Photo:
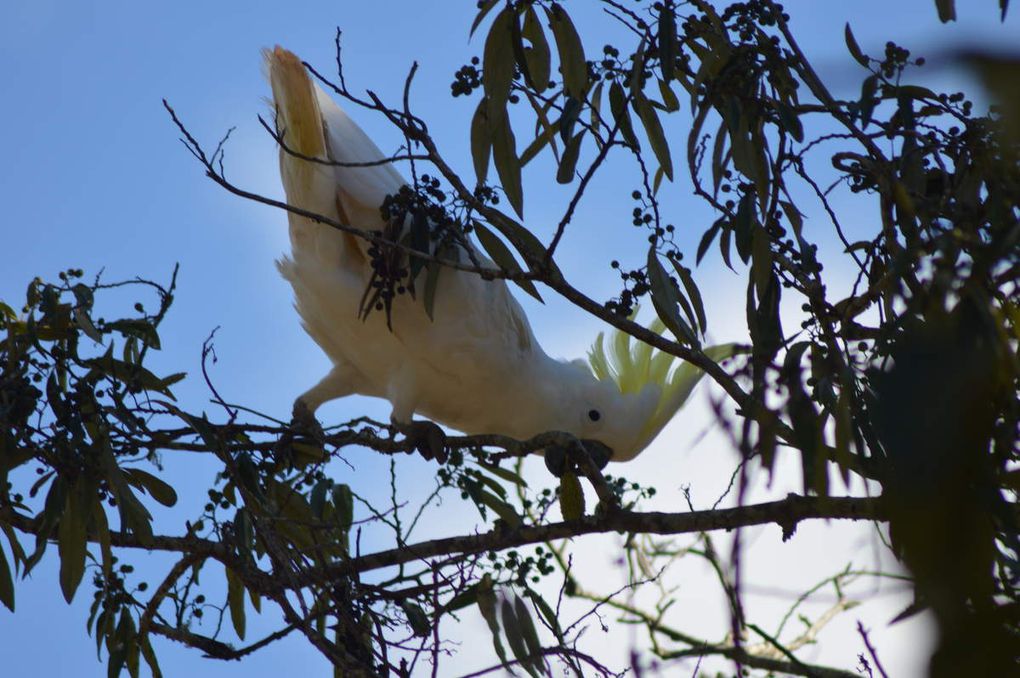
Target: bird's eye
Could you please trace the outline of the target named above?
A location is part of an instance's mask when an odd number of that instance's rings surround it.
[[[597,409],[592,409],[588,411],[588,416],[591,421],[596,422],[601,419],[601,414]]]

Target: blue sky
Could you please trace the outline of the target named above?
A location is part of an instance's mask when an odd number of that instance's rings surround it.
[[[355,88],[372,88],[386,100],[395,101],[412,60],[421,63],[412,102],[453,164],[471,175],[466,135],[472,104],[448,95],[453,72],[482,46],[467,39],[475,2],[343,1],[282,4],[261,1],[148,3],[5,0],[0,11],[0,57],[3,61],[1,123],[6,161],[0,169],[0,298],[18,307],[28,280],[74,266],[92,274],[104,267],[107,280],[141,276],[165,281],[176,262],[181,264],[179,294],[163,332],[164,351],[153,361],[158,370],[197,372],[202,340],[218,325],[216,377],[226,397],[284,418],[294,397],[326,372],[326,360],[298,327],[287,287],[272,265],[287,246],[284,214],[234,198],[210,183],[181,145],[159,101],[166,96],[202,142],[211,145],[236,125],[226,156],[228,175],[242,187],[279,196],[274,145],[255,120],[269,91],[261,75],[259,49],[279,43],[332,73],[334,30],[343,28],[348,82]],[[803,45],[836,89],[856,90],[859,73],[843,44],[843,22],[850,20],[863,50],[877,55],[888,38],[932,58],[958,44],[1007,44],[1020,26],[1015,9],[1005,26],[997,23],[997,2],[960,2],[958,25],[940,26],[931,0],[832,2],[786,2]],[[105,676],[84,630],[88,585],[69,609],[58,594],[55,563],[49,561],[18,587],[17,614],[0,609],[0,641],[5,675]],[[628,244],[629,178],[612,171],[593,187],[565,244],[562,267],[595,297],[606,298],[618,284],[606,265],[612,257],[641,261],[641,244]],[[282,643],[245,664],[214,664],[164,644],[160,653],[167,675],[259,676],[325,668],[301,643]],[[600,327],[564,303],[551,299],[545,307],[525,302],[541,342],[555,355],[577,356]],[[742,310],[727,303],[736,280],[710,261],[699,272],[719,340],[729,331],[739,337]],[[540,166],[528,176],[527,223],[548,239],[549,224],[562,208],[562,194],[548,188],[552,174]],[[681,177],[665,199],[689,223],[679,223],[682,241],[693,247],[709,215],[689,195],[689,187]],[[179,484],[183,503],[203,498],[201,459],[167,459],[167,475]],[[338,420],[361,414],[384,417],[388,410],[377,402],[354,398],[323,408],[322,418]],[[383,149],[394,149],[400,140],[382,121],[352,113]],[[212,409],[200,380],[192,379],[175,389],[186,408]],[[921,78],[966,88],[966,76],[931,59]],[[581,28],[606,24],[587,3],[573,2]],[[364,452],[359,470],[368,479],[384,468]],[[411,465],[409,473],[431,473],[427,465]],[[586,42],[589,55],[599,52],[601,41]],[[683,135],[681,123],[669,132]]]

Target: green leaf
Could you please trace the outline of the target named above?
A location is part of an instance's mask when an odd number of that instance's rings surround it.
[[[483,462],[479,462],[479,466],[487,472],[492,474],[506,481],[522,487],[527,487],[526,481],[518,474],[511,470]]]
[[[57,533],[58,550],[60,555],[60,584],[65,601],[71,602],[84,574],[87,549],[87,525],[91,511],[91,500],[94,488],[82,481],[72,486],[67,494],[63,512],[60,517]]]
[[[443,267],[442,265],[435,262],[429,262],[426,267],[426,278],[423,302],[425,311],[431,321],[434,321],[435,294],[437,289],[439,276]]]
[[[658,84],[664,107],[667,112],[674,112],[678,110],[680,106],[678,98],[669,85],[664,81],[659,78]]]
[[[478,602],[478,584],[472,584],[451,598],[442,608],[442,613],[444,614],[457,611]]]
[[[734,228],[735,242],[739,256],[745,264],[749,261],[751,255],[753,234],[757,226],[757,222],[754,207],[754,196],[750,193],[745,193],[740,200],[734,222]]]
[[[702,236],[697,249],[696,258],[696,264],[700,264],[700,263],[715,237],[722,227],[723,220],[721,219],[715,222]]]
[[[869,66],[868,58],[864,55],[857,42],[853,34],[849,23],[846,23],[844,33],[845,41],[848,49],[852,57],[861,65],[867,69]]]
[[[561,139],[566,144],[572,135],[574,126],[584,105],[578,100],[568,96],[564,101],[562,114],[558,122],[558,127]]]
[[[853,453],[851,447],[853,439],[852,417],[849,396],[845,389],[841,389],[837,402],[835,414],[834,436],[835,448],[833,460],[839,468],[845,486],[850,489],[850,477]]]
[[[798,115],[794,109],[785,102],[779,101],[776,104],[778,114],[783,127],[797,142],[803,142],[804,138],[804,134],[803,127]]]
[[[539,20],[532,5],[528,5],[525,11],[522,33],[523,37],[531,43],[531,47],[525,50],[525,58],[534,88],[540,93],[548,87],[551,75],[551,65],[550,48]]]
[[[634,132],[624,90],[622,86],[619,82],[615,81],[611,84],[609,94],[610,110],[617,125],[623,137],[624,141],[635,149],[640,149],[640,145]]]
[[[518,273],[522,270],[509,249],[498,237],[478,221],[473,221],[472,224],[479,241],[485,251],[497,266],[506,272]],[[513,281],[526,292],[540,301],[543,301],[532,281],[526,279]]]
[[[783,210],[793,229],[795,235],[800,242],[801,238],[801,235],[803,223],[803,218],[801,213],[793,203],[786,201],[780,201]]]
[[[421,607],[410,601],[404,600],[399,603],[402,610],[403,610],[414,635],[420,637],[428,637],[432,629],[432,625],[427,615]]]
[[[233,627],[239,638],[243,640],[245,636],[246,625],[244,587],[240,579],[231,569],[225,567],[224,570],[226,576],[228,588],[228,604]]]
[[[935,2],[939,18],[942,23],[945,23],[956,20],[955,4],[955,0],[935,0]]]
[[[409,234],[411,248],[415,251],[427,255],[431,253],[429,219],[423,210],[416,210],[411,221]],[[426,258],[413,254],[408,255],[409,263],[408,284],[409,292],[414,299],[415,293],[415,286],[418,276],[426,263]]]
[[[496,122],[492,119],[490,110],[490,124],[494,124],[495,128],[490,130],[491,135],[493,160],[503,189],[513,209],[519,217],[523,216],[523,192],[521,180],[521,165],[516,153],[516,142],[510,122],[509,116],[503,115]]]
[[[755,285],[758,298],[761,299],[765,297],[772,272],[772,254],[767,233],[761,228],[755,228],[752,235],[751,274]]]
[[[486,490],[479,487],[472,496],[481,503],[490,508],[505,522],[512,528],[520,527],[522,520],[513,507],[494,494]]]
[[[173,487],[159,478],[145,471],[138,469],[132,468],[130,469],[124,469],[124,473],[129,483],[144,490],[158,502],[167,507],[171,507],[175,505],[177,501],[177,495]]]
[[[566,521],[577,520],[583,517],[586,511],[585,498],[582,487],[576,474],[570,470],[560,476],[560,494],[559,498],[561,513]]]
[[[8,562],[3,547],[0,545],[0,602],[12,612],[15,612],[15,594],[13,580]]]
[[[504,599],[501,605],[501,618],[506,638],[515,657],[523,668],[532,676],[536,675],[527,645],[524,638],[520,622],[516,615],[513,605],[508,600]]]
[[[353,522],[353,493],[348,485],[342,483],[334,486],[332,491],[333,495],[333,503],[336,508],[338,523],[341,529],[346,532],[349,531]]]
[[[135,319],[122,319],[106,323],[105,327],[106,331],[116,331],[125,337],[134,337],[140,340],[147,345],[155,349],[161,349],[161,344],[157,329],[147,320]]]
[[[693,279],[690,271],[678,261],[670,259],[673,266],[680,278],[688,297],[693,305],[702,335],[707,331],[707,318],[704,310],[703,301],[699,290]]]
[[[551,125],[543,128],[541,132],[537,134],[535,138],[522,153],[520,157],[521,168],[525,166],[541,152],[544,147],[556,136],[557,128]]]
[[[557,182],[561,184],[569,184],[574,178],[576,164],[578,160],[581,142],[585,133],[583,129],[576,136],[572,137],[566,145],[562,156],[560,162],[556,178]]]
[[[513,79],[515,62],[513,53],[512,24],[516,19],[513,11],[507,6],[496,16],[487,36],[483,53],[483,83],[490,124],[498,126],[506,116],[506,107]]]
[[[678,288],[659,261],[654,245],[650,247],[647,262],[648,277],[653,304],[659,317],[679,341],[690,344],[695,347],[700,347],[700,343],[692,329],[680,316],[679,309],[681,302]]]
[[[487,115],[487,99],[483,97],[479,102],[472,119],[470,131],[470,138],[472,159],[478,185],[484,184],[487,175],[492,145],[490,140],[489,125]]]
[[[525,50],[519,17],[517,12],[513,12],[510,23],[511,35],[511,44],[514,55],[515,62],[521,73],[527,86],[533,89],[537,89],[531,75]]]
[[[162,379],[140,365],[112,358],[112,345],[110,349],[102,357],[90,359],[82,362],[88,367],[115,380],[137,389],[158,392],[174,400],[174,396]]]
[[[633,99],[633,105],[641,121],[655,156],[660,166],[669,180],[673,181],[673,166],[670,149],[665,137],[663,129],[654,108],[648,99],[642,96],[638,96]]]
[[[312,512],[316,517],[321,519],[326,505],[326,497],[330,487],[330,479],[323,478],[315,483],[309,495],[309,505]]]
[[[139,645],[142,655],[146,662],[149,668],[153,678],[162,678],[162,674],[155,653],[152,648],[148,636],[139,638]]]
[[[515,594],[514,597],[514,610],[516,614],[516,618],[519,623],[520,629],[531,658],[531,664],[538,672],[542,672],[544,668],[542,658],[542,647],[538,636],[537,631],[526,603],[521,597]]]
[[[100,333],[93,323],[88,312],[85,308],[78,307],[73,310],[76,325],[90,338],[97,343],[103,343],[103,338],[102,333]]]
[[[546,11],[556,42],[565,89],[569,95],[579,100],[583,100],[588,84],[588,73],[587,64],[581,40],[567,12],[557,3],[553,1],[551,8]]]
[[[871,120],[873,112],[878,101],[876,94],[878,83],[878,75],[871,75],[863,81],[861,97],[858,106],[862,131],[866,128]]]
[[[103,447],[100,459],[108,485],[117,502],[122,529],[127,529],[134,533],[139,540],[145,544],[151,543],[152,539],[151,515],[133,493],[114,457],[111,449],[108,444]]]
[[[503,665],[507,666],[507,656],[500,639],[500,628],[496,610],[496,597],[493,591],[491,578],[489,574],[485,574],[477,587],[477,604],[480,612],[487,624],[492,635],[494,648],[496,653]]]
[[[470,29],[469,36],[472,36],[486,16],[500,0],[484,0],[480,6],[479,11],[473,21]]]
[[[664,3],[659,11],[658,32],[658,47],[661,71],[663,80],[668,83],[673,79],[675,64],[679,50],[677,38],[677,30],[675,13],[673,7]]]

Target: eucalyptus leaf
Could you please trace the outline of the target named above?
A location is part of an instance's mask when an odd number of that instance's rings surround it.
[[[579,34],[569,16],[559,3],[553,2],[546,11],[557,47],[564,84],[567,94],[579,100],[583,100],[588,84],[588,74],[587,63]]]
[[[566,144],[558,169],[556,178],[558,183],[563,184],[569,184],[574,179],[576,163],[578,161],[582,140],[585,133],[583,129]]]
[[[493,22],[486,39],[483,54],[483,84],[487,105],[488,117],[491,126],[498,127],[506,117],[506,109],[514,74],[514,55],[511,24],[516,20],[516,15],[509,6],[500,11]]]
[[[492,157],[504,192],[512,207],[519,217],[523,215],[523,190],[521,180],[521,164],[516,152],[516,142],[510,122],[509,116],[503,115],[497,120],[492,119],[490,110],[490,125],[495,125],[490,130],[492,145]]]
[[[551,75],[551,54],[549,45],[540,22],[533,6],[529,4],[524,12],[524,22],[522,32],[523,37],[531,43],[531,47],[525,51],[527,64],[535,89],[540,93],[548,87]]]
[[[570,470],[560,475],[560,494],[559,498],[561,511],[564,520],[570,521],[582,518],[585,514],[585,499],[582,487],[576,474]]]
[[[681,303],[678,287],[659,262],[654,246],[650,247],[647,261],[648,279],[651,290],[652,301],[658,316],[678,340],[699,348],[700,343],[691,327],[680,316],[679,307]]]
[[[246,626],[244,586],[239,577],[229,568],[225,567],[224,570],[226,577],[228,588],[227,599],[232,625],[239,638],[243,640],[245,636]]]
[[[668,180],[673,181],[673,164],[670,149],[660,122],[654,108],[648,100],[642,96],[633,98],[633,105],[644,128],[653,152]]]
[[[522,270],[509,249],[496,235],[479,222],[473,221],[473,228],[482,247],[500,269],[512,273],[518,273]],[[531,280],[513,280],[523,290],[540,301],[543,300]]]

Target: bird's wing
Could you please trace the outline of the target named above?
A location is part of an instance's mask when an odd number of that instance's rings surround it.
[[[461,292],[469,304],[460,320],[469,338],[489,338],[495,330],[505,338],[506,349],[521,353],[531,352],[536,343],[525,313],[511,294],[503,281],[484,281],[474,275],[447,270],[444,275],[460,278]],[[384,224],[379,214],[379,207],[387,196],[396,193],[407,182],[391,162],[363,167],[334,167],[341,216],[360,228],[382,229]],[[322,114],[327,146],[331,160],[340,163],[375,163],[387,157],[353,120],[335,102],[322,88],[316,85],[318,104]],[[494,318],[505,318],[505,325],[499,328],[491,326]],[[475,254],[484,265],[496,266],[483,256]],[[367,250],[367,243],[359,238],[359,244]]]

